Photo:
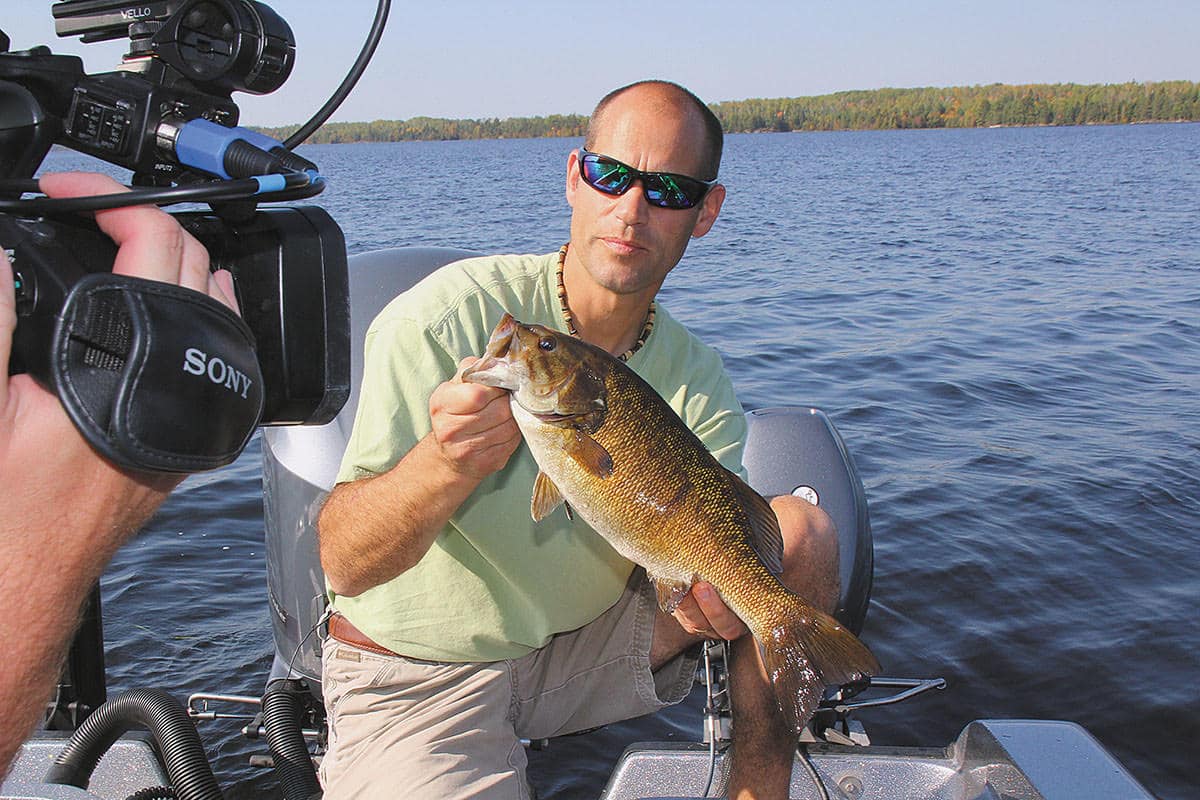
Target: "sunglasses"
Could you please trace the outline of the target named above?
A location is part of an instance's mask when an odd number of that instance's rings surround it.
[[[580,149],[579,162],[581,176],[588,185],[605,194],[619,196],[627,192],[636,180],[640,179],[647,202],[657,207],[673,209],[690,209],[699,203],[717,181],[705,181],[679,174],[663,172],[644,172],[610,157]]]

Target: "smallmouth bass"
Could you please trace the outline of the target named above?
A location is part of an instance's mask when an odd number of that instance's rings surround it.
[[[462,380],[509,390],[512,413],[540,469],[533,488],[530,515],[538,522],[564,502],[626,558],[644,567],[656,586],[662,608],[671,611],[696,580],[709,581],[759,642],[777,700],[787,722],[798,734],[821,700],[823,688],[848,683],[879,672],[879,662],[847,628],[781,584],[783,544],[778,521],[768,502],[718,462],[661,397],[630,368],[603,350],[571,336],[539,325],[524,325],[506,314],[497,326],[481,359],[463,371]]]

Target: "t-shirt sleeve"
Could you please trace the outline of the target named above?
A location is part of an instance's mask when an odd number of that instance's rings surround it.
[[[374,323],[365,338],[363,375],[354,424],[337,478],[337,482],[345,482],[388,472],[431,428],[428,405],[430,395],[439,384],[453,376],[458,363],[423,325],[408,319],[390,319]]]
[[[737,398],[730,380],[721,369],[714,376],[711,386],[706,390],[692,394],[697,413],[690,426],[708,449],[727,469],[745,480],[747,475],[742,463],[742,456],[748,428],[744,412]]]

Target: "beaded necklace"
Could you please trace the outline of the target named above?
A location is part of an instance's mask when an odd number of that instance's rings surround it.
[[[569,247],[568,243],[561,247],[558,254],[557,273],[557,292],[563,318],[569,333],[573,336],[579,338],[572,313],[569,307],[563,274],[565,260]],[[620,361],[625,362],[644,345],[651,333],[654,325],[656,308],[655,301],[650,301],[644,325],[638,338],[633,346],[618,357]]]

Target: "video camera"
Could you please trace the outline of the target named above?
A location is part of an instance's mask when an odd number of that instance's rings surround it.
[[[349,321],[346,252],[342,231],[327,213],[316,206],[257,209],[257,203],[311,197],[325,188],[316,166],[273,139],[237,126],[239,113],[231,92],[270,93],[287,80],[296,55],[292,30],[274,11],[256,0],[59,0],[52,8],[57,34],[91,42],[128,36],[131,47],[118,71],[86,75],[79,57],[53,54],[44,46],[10,53],[8,38],[0,30],[0,240],[13,266],[19,312],[9,373],[27,372],[57,392],[75,423],[93,446],[120,465],[139,469],[190,471],[221,466],[237,457],[257,425],[320,424],[333,419],[349,395]],[[212,270],[227,268],[233,275],[242,319],[201,293],[111,274],[116,247],[81,212],[137,203],[207,202],[213,212],[181,212],[172,215],[209,250]],[[54,143],[133,171],[132,192],[95,198],[21,198],[37,188],[31,179]]]

